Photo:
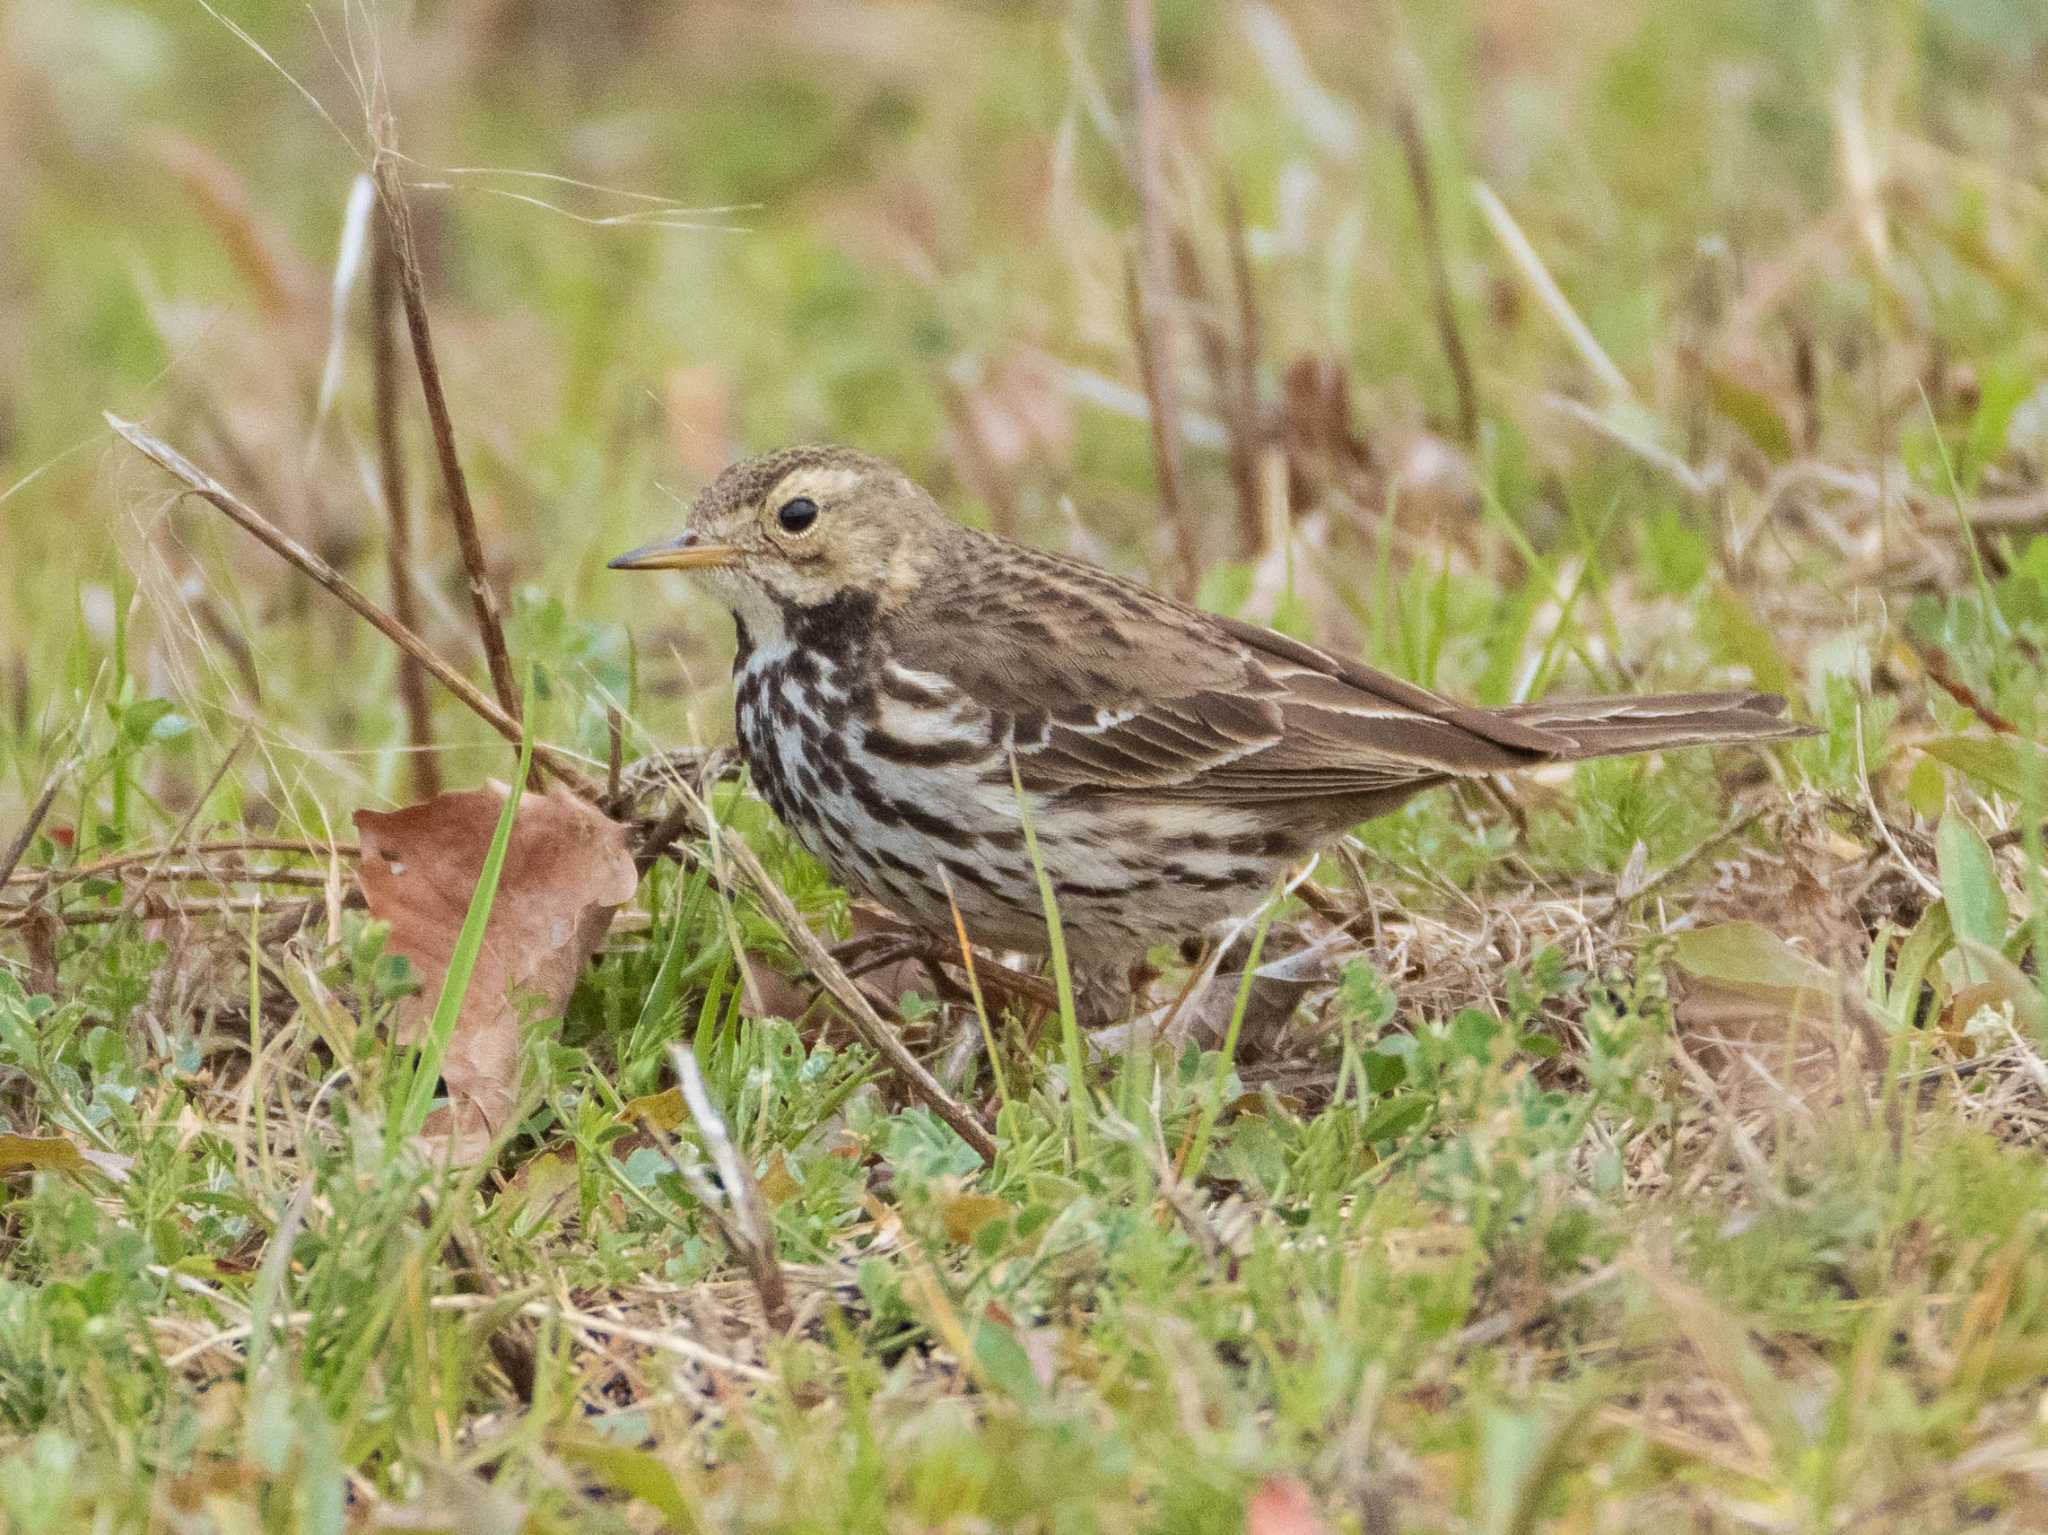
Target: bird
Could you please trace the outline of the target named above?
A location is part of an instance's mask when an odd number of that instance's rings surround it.
[[[1714,743],[1777,741],[1812,732],[1783,717],[1784,699],[1758,691],[1693,692],[1473,707],[1274,630],[1195,608],[1100,568],[961,524],[898,467],[853,448],[820,445],[789,448],[729,465],[696,497],[680,535],[610,559],[612,570],[693,572],[735,619],[734,705],[737,742],[753,783],[782,822],[840,883],[934,934],[953,935],[956,912],[971,939],[993,949],[1043,956],[1051,946],[1039,872],[1048,878],[1073,974],[1093,978],[1107,1022],[1129,996],[1128,972],[1156,942],[1191,937],[1251,910],[1346,831],[1436,785],[1567,761]]]

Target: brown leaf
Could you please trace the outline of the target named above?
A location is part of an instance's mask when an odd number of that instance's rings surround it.
[[[1014,1213],[1014,1205],[998,1197],[968,1190],[952,1192],[939,1201],[939,1210],[948,1238],[955,1243],[971,1243],[979,1230],[993,1220],[1007,1217]]]
[[[802,1191],[803,1185],[793,1172],[782,1148],[778,1147],[772,1152],[767,1166],[758,1179],[761,1194],[770,1206],[779,1206]]]
[[[1246,1506],[1246,1535],[1326,1535],[1327,1527],[1316,1512],[1310,1493],[1299,1479],[1289,1476],[1269,1476],[1253,1493]]]
[[[747,986],[742,997],[742,1013],[749,1018],[801,1019],[816,998],[813,991],[792,981],[778,970],[761,954],[749,950],[746,971]]]
[[[623,826],[557,788],[525,797],[518,810],[480,954],[442,1066],[463,1150],[477,1150],[504,1125],[517,1101],[521,997],[538,994],[544,1016],[558,1015],[617,908],[631,898],[638,882]],[[391,925],[390,950],[406,957],[422,980],[422,991],[405,1001],[398,1020],[401,1039],[417,1040],[430,1018],[503,805],[502,786],[446,794],[394,812],[359,811],[354,818],[364,847],[358,875],[370,913]]]
[[[679,1087],[671,1087],[656,1093],[642,1096],[629,1101],[622,1110],[620,1119],[627,1124],[637,1126],[644,1124],[662,1132],[672,1132],[688,1119],[688,1110]]]

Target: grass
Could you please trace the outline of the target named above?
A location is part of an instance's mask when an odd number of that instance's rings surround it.
[[[0,859],[33,826],[0,890],[0,1529],[1221,1530],[1293,1478],[1329,1531],[2032,1531],[2048,1524],[2048,1004],[2041,991],[2048,772],[2048,207],[2039,167],[2044,22],[2024,3],[1381,6],[1324,5],[1162,0],[1155,19],[1170,232],[1184,238],[1185,528],[1162,525],[1124,282],[1140,213],[1123,7],[458,7],[414,16],[257,0],[219,8],[273,55],[268,64],[205,9],[21,0],[0,19],[0,339]],[[351,895],[349,814],[409,798],[414,754],[393,647],[106,434],[101,412],[143,421],[376,598],[387,596],[365,278],[332,349],[331,285],[362,132],[347,39],[390,86],[450,410],[532,735],[603,774],[615,708],[631,755],[729,738],[729,626],[701,600],[604,577],[602,558],[672,528],[690,491],[734,450],[829,436],[896,457],[962,515],[1171,585],[1188,532],[1204,553],[1203,600],[1477,700],[1750,683],[1785,690],[1820,734],[1776,750],[1598,762],[1491,793],[1434,793],[1366,827],[1258,923],[1262,958],[1349,930],[1298,994],[1224,963],[1186,1040],[1104,1047],[1075,1028],[1068,977],[1053,1017],[1013,1000],[984,954],[971,1000],[893,966],[867,979],[909,1047],[996,1132],[987,1165],[847,1023],[780,903],[728,875],[748,848],[809,929],[835,941],[866,922],[737,779],[707,790],[724,842],[655,861],[562,1015],[529,1022],[520,1117],[490,1165],[446,1178],[392,1133],[424,1109],[386,1025],[413,982]],[[423,635],[485,678],[411,374],[397,379]],[[1238,505],[1230,437],[1250,425],[1209,344],[1254,381],[1285,512]],[[507,744],[439,695],[432,743],[451,787],[514,771]],[[793,1326],[767,1326],[753,1258],[720,1233],[756,1183]],[[669,1056],[689,1049],[742,1172],[713,1182]],[[1438,259],[1471,377],[1473,435],[1431,287]],[[1246,211],[1250,316],[1233,288],[1226,180]],[[1162,949],[1154,999],[1179,993],[1191,961]]]

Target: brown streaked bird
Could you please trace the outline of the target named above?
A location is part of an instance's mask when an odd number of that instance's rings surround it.
[[[897,468],[858,451],[822,445],[791,449],[731,465],[697,499],[681,536],[612,559],[612,569],[696,571],[736,618],[735,707],[738,740],[757,786],[786,825],[842,882],[930,930],[951,934],[949,889],[973,938],[1000,948],[1044,952],[1047,932],[1012,775],[1013,759],[1077,968],[1109,986],[1152,941],[1185,935],[1255,906],[1282,877],[1349,828],[1436,784],[1561,761],[1706,743],[1771,741],[1808,733],[1780,717],[1783,699],[1755,692],[1709,692],[1473,708],[1272,631],[1188,607],[1097,568],[959,525]]]

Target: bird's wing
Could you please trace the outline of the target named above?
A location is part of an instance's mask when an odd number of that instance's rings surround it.
[[[956,688],[987,713],[995,742],[1014,750],[1020,774],[1029,787],[1133,792],[1241,803],[1369,793],[1530,765],[1570,744],[1548,730],[1458,705],[1400,680],[1260,628],[1200,613],[1088,566],[1002,545],[1007,558],[992,570],[978,560],[939,578],[891,623],[891,656],[915,687]]]

